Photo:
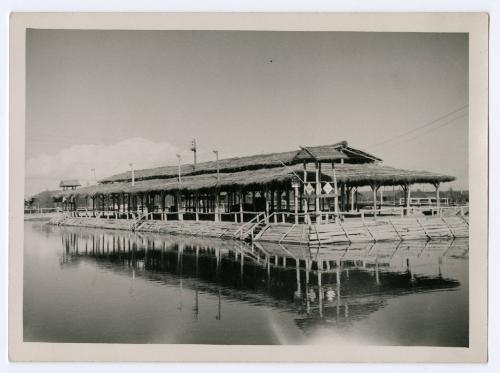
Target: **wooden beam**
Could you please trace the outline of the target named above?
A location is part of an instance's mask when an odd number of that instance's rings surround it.
[[[315,162],[315,179],[316,183],[315,194],[316,192],[315,201],[316,221],[317,224],[321,224],[321,215],[319,197],[321,193],[320,171],[321,166],[320,162]]]
[[[333,179],[334,187],[334,191],[335,195],[334,200],[334,210],[337,217],[339,212],[338,199],[338,185],[336,175],[335,165],[333,161],[332,163]]]
[[[307,194],[305,189],[307,185],[307,165],[305,161],[303,163],[304,172],[303,170],[303,198],[304,196],[303,203],[303,208],[305,216],[305,219],[308,220],[308,205],[309,201],[307,197]]]
[[[298,224],[298,211],[299,205],[298,207],[299,201],[299,188],[297,184],[293,189],[294,189],[294,214],[295,224]]]

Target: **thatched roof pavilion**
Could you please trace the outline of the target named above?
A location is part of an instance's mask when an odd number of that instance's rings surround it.
[[[429,183],[435,186],[439,204],[439,183],[455,180],[453,176],[438,174],[425,171],[411,171],[382,165],[380,158],[349,146],[346,141],[323,146],[303,146],[294,151],[224,159],[192,165],[186,164],[125,172],[101,180],[98,185],[54,192],[54,198],[62,199],[75,210],[83,200],[86,207],[92,199],[92,209],[110,209],[121,211],[184,211],[189,210],[197,212],[201,208],[206,212],[219,213],[221,205],[228,211],[239,205],[239,210],[247,209],[268,212],[294,209],[295,213],[312,211],[320,217],[322,210],[343,211],[353,207],[354,191],[357,187],[370,186],[374,194],[374,209],[377,209],[376,194],[381,186],[397,185],[401,186],[408,201],[411,185],[417,183]]]

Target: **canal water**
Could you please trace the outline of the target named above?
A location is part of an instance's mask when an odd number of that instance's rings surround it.
[[[344,344],[430,346],[468,346],[468,240],[338,245],[318,249],[264,243],[253,245],[228,240],[149,234],[138,234],[120,231],[51,226],[43,222],[25,222],[24,263],[24,340],[40,342],[229,344]]]

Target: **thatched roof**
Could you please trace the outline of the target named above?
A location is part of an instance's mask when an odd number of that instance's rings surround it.
[[[349,158],[338,150],[338,145],[332,145],[328,146],[306,147],[302,147],[296,154],[292,160],[297,162],[306,161],[313,162],[317,161],[330,162],[335,161],[341,159],[345,159]]]
[[[179,190],[184,191],[209,191],[217,187],[222,190],[237,189],[244,189],[251,190],[273,185],[290,185],[292,179],[296,175],[303,178],[303,169],[301,165],[293,165],[288,167],[262,168],[264,169],[220,173],[220,178],[218,182],[216,174],[207,174],[184,176],[179,184],[176,178],[164,179],[151,179],[136,181],[134,186],[128,182],[102,184],[80,188],[76,190],[60,191],[56,193],[55,197],[74,195],[83,196],[93,196],[97,194],[139,193],[143,192],[162,191],[171,192]],[[335,164],[337,182],[358,186],[370,185],[374,183],[378,185],[397,185],[407,183],[430,183],[452,181],[455,177],[423,171],[411,171],[373,164]],[[327,181],[333,181],[333,172],[331,168],[323,167],[321,179]],[[308,170],[308,180],[314,180],[314,174],[313,170]]]
[[[61,180],[59,186],[62,187],[76,187],[81,186],[81,185],[78,180],[74,179],[70,179],[72,180]]]
[[[266,168],[281,167],[285,164],[291,165],[301,161],[294,159],[300,150],[294,150],[294,151],[256,155],[252,156],[227,158],[219,160],[219,168],[221,172],[234,172]],[[330,145],[309,147],[314,153],[319,155],[323,161],[336,160],[343,158],[346,163],[368,163],[380,161],[382,160],[362,151],[349,147],[346,141]],[[134,171],[135,180],[140,180],[160,178],[175,178],[178,174],[178,166],[175,165]],[[206,162],[198,163],[195,169],[193,164],[185,164],[181,165],[181,174],[184,176],[211,173],[217,172],[217,163],[213,161]],[[100,180],[100,183],[131,181],[131,170]]]
[[[373,164],[336,164],[335,167],[337,180],[342,183],[346,183],[352,186],[363,186],[373,184],[380,185],[399,185],[405,183],[413,184],[418,183],[428,183],[447,182],[455,180],[454,176],[447,175],[424,171],[419,171],[400,169],[388,166]],[[323,167],[321,172],[333,178],[333,173],[332,169]]]

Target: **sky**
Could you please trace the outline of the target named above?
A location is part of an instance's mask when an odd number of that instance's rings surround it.
[[[176,154],[181,154],[183,162],[192,162],[192,154],[189,150],[191,140],[196,139],[198,146],[198,161],[213,160],[216,148],[221,158],[297,149],[299,145],[324,145],[346,140],[352,146],[369,152],[383,159],[383,164],[412,170],[427,170],[456,176],[456,181],[445,184],[442,188],[468,189],[468,39],[466,34],[401,33],[214,31],[117,31],[85,30],[27,30],[26,139],[26,197],[47,189],[57,189],[60,179],[79,179],[83,185],[92,184],[95,180],[128,170],[131,162],[135,169],[177,164]]]

